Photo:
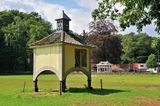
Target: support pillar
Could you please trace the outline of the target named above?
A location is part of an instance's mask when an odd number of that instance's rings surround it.
[[[66,86],[66,80],[63,80],[62,83],[62,91],[65,92]]]
[[[64,86],[64,89],[67,89],[66,82],[66,78],[63,82]]]
[[[91,83],[91,79],[88,79],[88,89],[91,90],[92,90]]]
[[[37,80],[33,81],[34,83],[33,90],[36,92],[38,92],[38,83],[37,85],[38,80],[36,79]]]
[[[59,91],[61,96],[62,94],[62,81],[60,81],[60,90]]]
[[[64,80],[62,81],[60,81],[60,95],[62,95],[62,92],[65,92],[66,86],[66,81]]]

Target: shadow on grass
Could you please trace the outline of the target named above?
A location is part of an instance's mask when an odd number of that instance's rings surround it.
[[[126,90],[110,89],[106,89],[94,88],[91,90],[83,88],[70,88],[66,91],[68,92],[75,93],[87,93],[85,92],[97,95],[107,95],[115,93],[126,92],[131,92]]]

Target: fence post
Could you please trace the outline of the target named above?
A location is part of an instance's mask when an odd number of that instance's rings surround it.
[[[100,79],[101,91],[103,88],[103,86],[102,79]]]
[[[23,92],[25,91],[26,81],[24,81]]]

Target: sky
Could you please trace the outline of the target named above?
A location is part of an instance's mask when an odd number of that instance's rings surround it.
[[[88,31],[88,26],[89,22],[93,21],[92,16],[91,18],[91,13],[93,10],[94,9],[98,7],[98,5],[97,0],[0,0],[0,11],[15,9],[16,9],[20,11],[29,13],[30,12],[38,12],[43,18],[51,23],[54,30],[56,27],[56,23],[55,19],[58,18],[59,15],[62,14],[62,10],[66,11],[65,12],[72,20],[70,23],[70,29],[77,33],[81,34],[84,29],[87,31]],[[144,27],[142,32],[144,32],[151,36],[155,36],[158,35],[155,30],[155,27],[153,23],[150,25],[148,25]],[[118,22],[114,22],[114,25],[117,26],[118,30],[118,33],[122,34],[126,34],[131,32],[135,32],[136,34],[137,30],[135,26],[133,26],[128,28],[124,31],[121,30],[119,26]],[[121,9],[121,7],[119,5],[117,8]]]

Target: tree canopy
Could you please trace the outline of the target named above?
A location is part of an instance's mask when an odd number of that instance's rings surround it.
[[[122,47],[122,52],[123,52],[121,56],[122,63],[130,63],[139,62],[143,63],[146,62],[147,57],[153,52],[153,48],[151,46],[152,38],[147,35],[148,34],[143,33],[137,34],[132,33],[122,36],[120,36],[122,43],[121,41]]]
[[[85,42],[96,46],[96,48],[92,50],[92,60],[96,63],[100,62],[101,61],[108,61],[112,63],[116,64],[120,63],[121,49],[121,42],[119,38],[115,35],[116,31],[117,31],[115,27],[111,22],[104,20],[102,21],[97,21],[91,22],[89,27],[90,31],[88,34],[89,35],[85,37]]]
[[[113,25],[113,23],[108,20],[101,20],[97,21],[93,21],[89,23],[89,28],[90,32],[89,30],[89,35],[115,35],[115,34],[117,31],[116,27]]]
[[[155,30],[160,33],[160,4],[159,0],[101,0],[97,9],[94,9],[93,13],[92,11],[92,16],[94,19],[95,20],[102,20],[108,18],[112,19],[113,20],[119,20],[120,24],[120,26],[123,30],[128,27],[132,25],[137,27],[138,31],[141,31],[143,27],[144,26],[145,26],[154,22],[156,29]]]
[[[41,17],[39,14],[34,12],[28,13],[19,12],[18,10],[11,10],[9,11],[4,11],[0,12],[0,55],[0,69],[3,70],[13,70],[11,71],[18,70],[23,70],[21,71],[28,70],[26,69],[30,66],[32,66],[32,63],[28,61],[32,61],[32,51],[28,48],[28,44],[33,42],[37,40],[42,38],[42,37],[46,36],[52,32],[51,24],[43,19]]]
[[[160,38],[158,37],[159,38],[154,37],[152,40],[151,46],[154,50],[155,52],[159,52],[160,50]]]
[[[157,57],[153,54],[151,54],[148,58],[147,62],[146,60],[147,67],[152,68],[156,68],[158,66],[156,58]]]

